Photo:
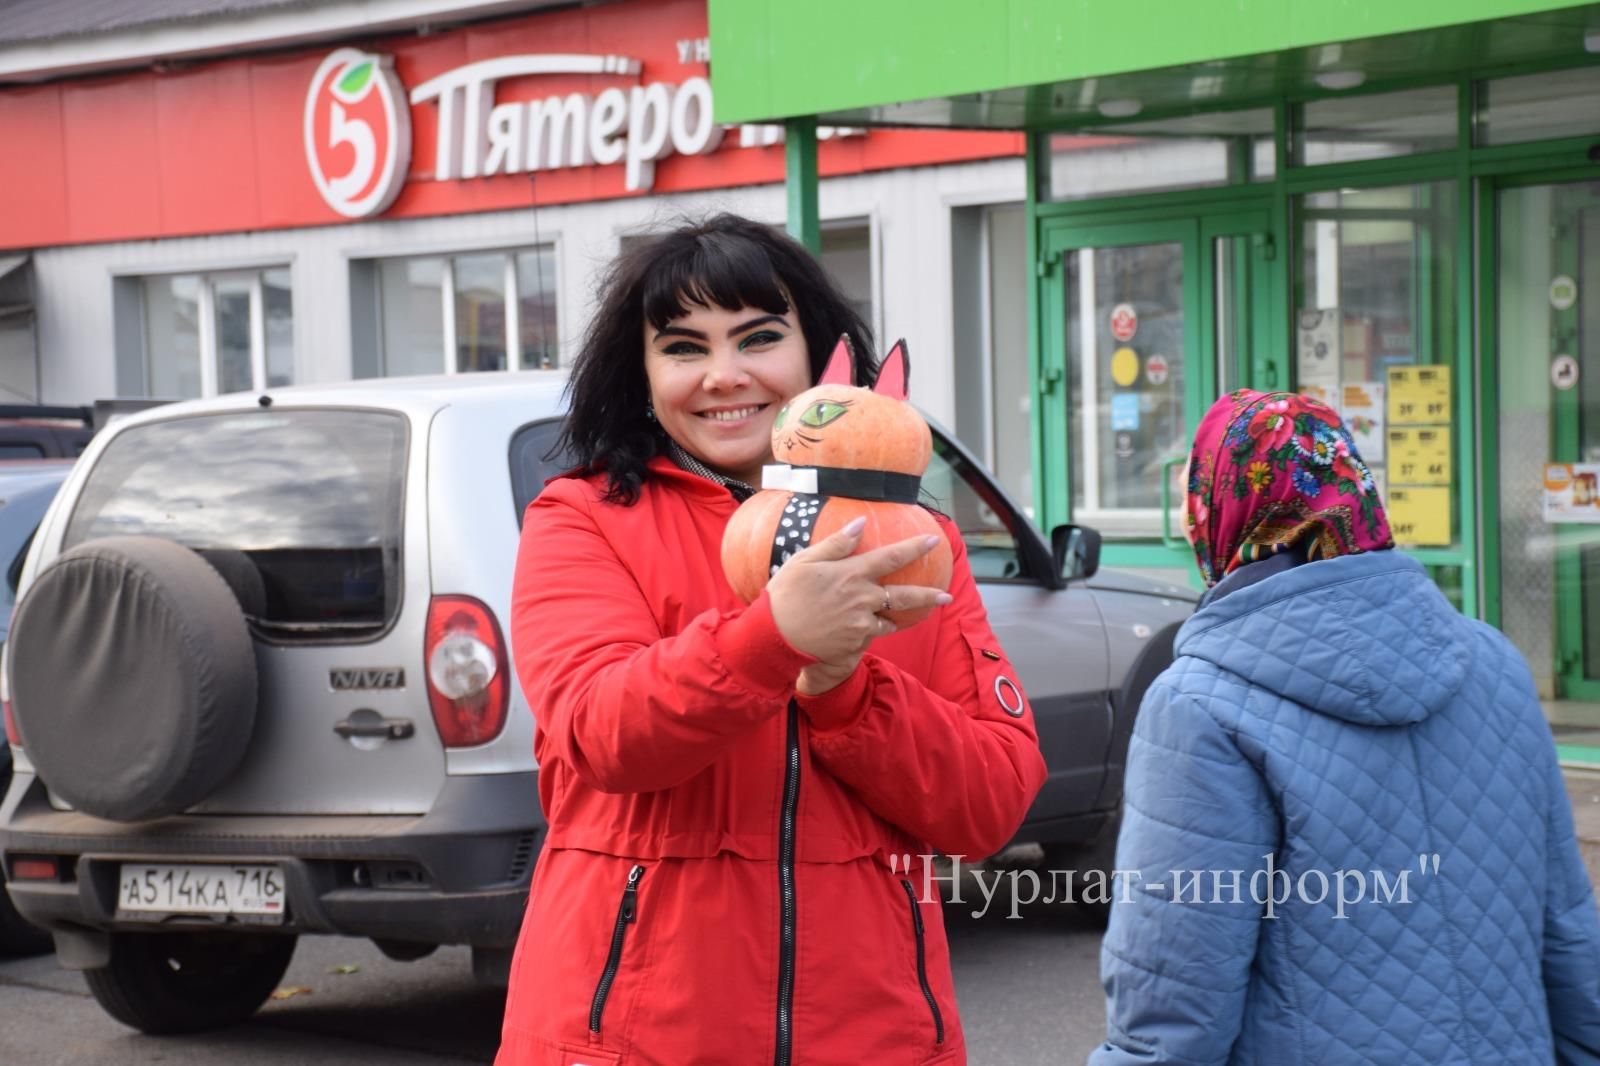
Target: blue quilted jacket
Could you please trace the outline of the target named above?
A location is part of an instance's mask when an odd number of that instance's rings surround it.
[[[1123,871],[1102,952],[1102,976],[1108,999],[1108,1042],[1089,1056],[1092,1066],[1158,1063],[1292,1066],[1600,1063],[1600,920],[1581,858],[1550,734],[1523,659],[1497,630],[1456,613],[1414,561],[1387,551],[1291,566],[1288,560],[1253,563],[1230,577],[1180,630],[1174,664],[1155,681],[1142,706],[1132,742],[1117,865]]]

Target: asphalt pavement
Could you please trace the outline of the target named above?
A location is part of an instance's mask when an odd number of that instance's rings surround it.
[[[442,1066],[493,1061],[504,997],[473,982],[466,948],[444,948],[422,960],[403,964],[385,958],[367,941],[320,937],[303,939],[276,997],[248,1024],[226,1032],[183,1037],[147,1037],[127,1029],[104,1014],[90,996],[79,974],[59,969],[53,956],[0,960],[0,1066],[212,1066],[296,1066],[336,1062],[344,1066]],[[959,1005],[967,1034],[970,1066],[1055,1066],[1080,1062],[1103,1037],[1104,1011],[1097,977],[1099,928],[1069,905],[1031,904],[1010,920],[999,903],[982,917],[973,917],[975,893],[967,891],[965,905],[945,905]]]

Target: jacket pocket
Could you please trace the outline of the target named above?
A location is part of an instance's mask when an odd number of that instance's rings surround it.
[[[910,880],[902,879],[900,883],[908,898],[915,941],[915,957],[918,980],[921,992],[929,1008],[934,1026],[936,1044],[942,1045],[944,1041],[944,1027],[941,1013],[928,981],[925,951],[925,929],[914,887]]]
[[[589,1021],[589,1029],[592,1034],[599,1035],[605,1006],[620,964],[628,927],[636,921],[638,885],[645,871],[644,866],[636,864],[630,869],[622,895],[613,928],[610,946],[604,968],[597,983],[592,1000]]]

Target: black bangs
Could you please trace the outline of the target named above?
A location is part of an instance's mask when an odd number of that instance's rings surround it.
[[[757,308],[770,314],[786,314],[791,307],[771,258],[763,247],[740,233],[699,233],[691,242],[667,239],[657,243],[661,258],[654,261],[642,289],[642,311],[645,319],[655,330],[690,312],[689,303],[703,308],[719,307],[730,311],[745,307]]]

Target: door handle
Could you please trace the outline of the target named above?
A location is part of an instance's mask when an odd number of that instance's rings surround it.
[[[399,740],[414,736],[415,728],[411,719],[397,718],[384,718],[371,711],[358,712],[336,723],[333,728],[335,733],[343,738],[375,738]]]

